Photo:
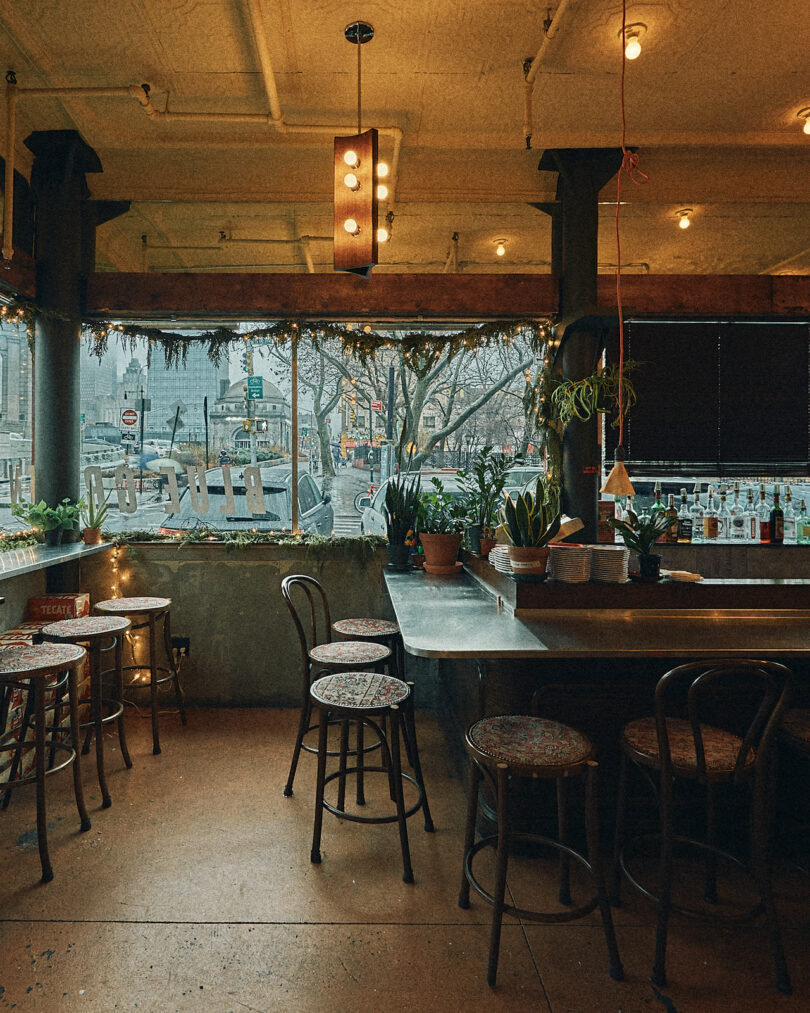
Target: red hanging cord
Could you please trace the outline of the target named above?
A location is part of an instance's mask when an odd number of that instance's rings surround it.
[[[619,324],[619,367],[618,390],[619,420],[619,446],[623,447],[623,429],[624,421],[623,398],[624,342],[624,327],[621,288],[621,246],[619,225],[622,187],[622,173],[627,172],[629,178],[636,184],[645,184],[649,178],[640,168],[638,154],[627,150],[626,144],[625,81],[626,57],[626,0],[622,0],[622,16],[621,45],[622,58],[620,84],[621,118],[621,138],[622,160],[617,177],[617,199],[615,217],[615,224],[617,259],[616,280],[616,293]]]

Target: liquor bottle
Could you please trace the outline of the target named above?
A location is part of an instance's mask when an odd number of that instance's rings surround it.
[[[799,515],[797,519],[797,542],[800,544],[810,544],[810,520],[804,500],[801,500],[800,504]]]
[[[666,508],[661,498],[661,483],[656,481],[654,488],[655,496],[655,500],[650,509],[650,514],[654,519],[657,514],[666,512]],[[665,531],[656,539],[657,543],[663,543],[666,539]]]
[[[734,499],[730,509],[731,521],[731,533],[730,537],[732,542],[740,542],[744,541],[746,536],[745,515],[745,510],[739,499],[739,481],[736,481],[734,487]]]
[[[790,486],[786,486],[784,513],[784,544],[795,544],[797,540],[797,516],[792,500],[792,494]]]
[[[666,511],[666,515],[669,520],[669,525],[665,532],[665,541],[669,544],[677,543],[678,539],[678,512],[674,502],[674,494],[670,493],[668,496],[668,505]]]
[[[681,488],[681,506],[678,512],[677,542],[681,543],[691,543],[693,534],[693,519],[691,511],[688,505],[686,488]]]
[[[749,488],[747,495],[747,501],[745,509],[745,535],[746,541],[751,542],[758,541],[759,536],[757,510],[753,498],[753,490]]]
[[[714,504],[713,488],[709,485],[707,505],[704,511],[704,541],[716,543],[718,541],[719,531],[718,511]]]
[[[704,518],[704,512],[700,497],[700,483],[695,483],[693,492],[694,496],[694,502],[690,508],[690,512],[692,519],[692,539],[693,543],[701,543],[703,540]]]
[[[720,506],[718,510],[718,532],[717,541],[723,543],[729,542],[731,538],[731,514],[727,503],[725,487],[723,487],[720,496]]]
[[[770,544],[770,509],[766,501],[766,496],[764,483],[760,484],[760,501],[757,510],[757,515],[759,526],[759,540],[760,544]]]
[[[771,544],[783,544],[784,538],[784,513],[780,503],[780,488],[775,484],[773,504],[770,513],[770,540]]]

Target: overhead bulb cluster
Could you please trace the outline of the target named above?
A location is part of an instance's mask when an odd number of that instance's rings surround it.
[[[361,190],[361,183],[356,172],[360,167],[361,162],[356,152],[351,149],[345,152],[343,159],[350,171],[344,175],[343,180],[346,187],[353,192]],[[360,234],[361,230],[356,220],[348,217],[343,224],[344,229],[350,236],[356,236]],[[375,167],[375,181],[388,177],[389,168],[386,162],[378,162]],[[376,182],[376,195],[378,200],[387,200],[389,193],[388,187],[382,183]],[[378,243],[386,242],[389,238],[389,230],[383,227],[379,227],[376,234]]]

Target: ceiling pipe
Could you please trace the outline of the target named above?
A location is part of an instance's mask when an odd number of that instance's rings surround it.
[[[810,254],[810,248],[807,248],[783,260],[782,260],[759,272],[760,275],[767,275],[776,274],[793,262],[809,254]]]
[[[525,83],[524,88],[524,117],[523,132],[527,151],[531,149],[531,144],[533,128],[533,94],[534,82],[541,63],[550,44],[554,40],[570,11],[576,4],[577,0],[561,0],[550,23],[546,29],[543,40],[533,60],[524,62]]]
[[[441,273],[459,273],[458,250],[459,232],[454,232],[451,237],[451,246]]]

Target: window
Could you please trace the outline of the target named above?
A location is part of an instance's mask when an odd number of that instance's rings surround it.
[[[316,507],[317,501],[317,491],[313,481],[307,474],[299,480],[299,509],[302,514],[307,513]]]

